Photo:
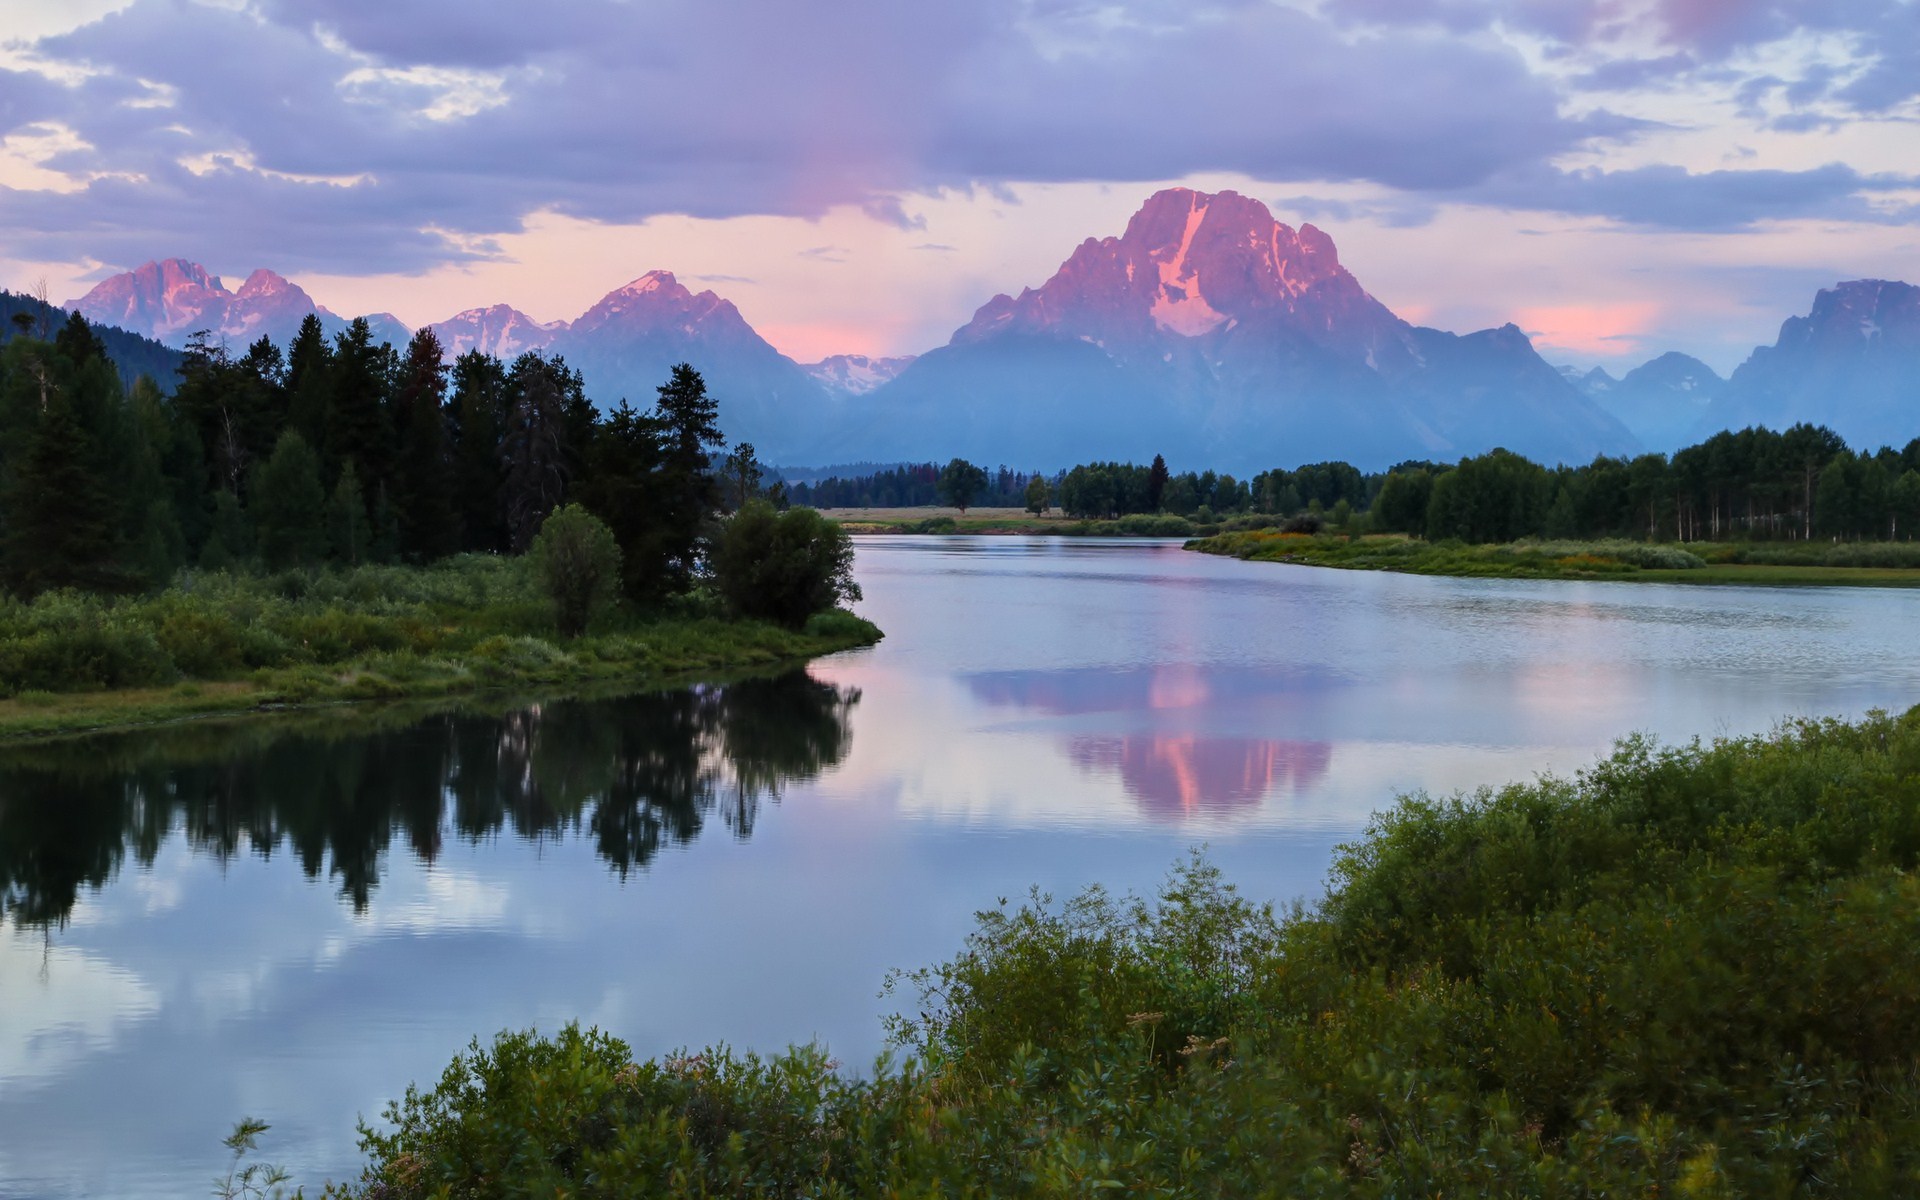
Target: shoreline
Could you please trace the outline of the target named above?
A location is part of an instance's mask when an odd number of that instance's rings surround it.
[[[400,662],[390,655],[372,655],[322,668],[303,666],[259,671],[249,678],[220,680],[186,679],[168,686],[90,691],[25,693],[0,700],[0,748],[57,738],[142,729],[197,720],[274,716],[371,703],[434,702],[513,692],[536,692],[545,697],[611,685],[638,692],[729,675],[751,674],[798,666],[820,657],[876,644],[885,634],[867,620],[837,609],[840,616],[813,632],[790,630],[761,622],[717,619],[670,620],[616,634],[589,636],[564,644],[537,638],[514,639],[522,652],[511,656],[443,655]]]
[[[1725,551],[1726,543],[1695,543],[1670,546],[1641,543],[1520,543],[1462,546],[1435,545],[1399,536],[1282,535],[1267,531],[1245,531],[1189,539],[1184,549],[1250,562],[1447,577],[1673,584],[1702,586],[1920,588],[1920,567],[1864,566],[1702,560],[1698,552]],[[1667,558],[1693,559],[1690,565],[1666,565]]]

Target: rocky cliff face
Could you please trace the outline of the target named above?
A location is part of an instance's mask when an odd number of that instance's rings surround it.
[[[90,322],[117,327],[180,348],[194,333],[203,330],[238,351],[264,335],[284,347],[308,314],[317,314],[329,336],[345,329],[348,322],[315,303],[302,288],[268,269],[255,269],[235,292],[197,263],[168,258],[110,278],[64,306],[85,316]],[[410,331],[389,313],[367,316],[376,339],[404,343]]]
[[[1697,435],[1760,424],[1780,430],[1800,421],[1828,425],[1857,447],[1903,446],[1920,433],[1920,287],[1892,280],[1855,280],[1818,292],[1807,316],[1787,318],[1773,347],[1759,347],[1730,377],[1723,393],[1712,403],[1694,429]]]

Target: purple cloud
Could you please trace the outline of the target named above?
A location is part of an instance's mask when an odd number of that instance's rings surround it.
[[[1080,0],[817,0],[807,5],[579,0],[540,11],[472,0],[260,0],[240,11],[179,0],[139,0],[127,9],[32,48],[40,57],[89,69],[74,86],[0,70],[0,136],[41,122],[70,125],[85,144],[48,165],[98,179],[72,194],[6,192],[0,252],[69,261],[92,255],[127,265],[163,253],[331,272],[411,271],[497,253],[492,241],[538,211],[623,223],[660,215],[816,214],[845,203],[907,230],[922,227],[900,197],[945,188],[1003,189],[1006,180],[1148,182],[1222,170],[1271,179],[1373,182],[1403,192],[1406,221],[1448,197],[1606,214],[1630,222],[1713,229],[1774,216],[1859,213],[1875,180],[1838,170],[1691,175],[1664,167],[1604,176],[1555,171],[1552,160],[1597,141],[1630,139],[1649,126],[1582,105],[1494,39],[1466,35],[1500,22],[1569,47],[1604,34],[1616,6],[1603,0],[1332,0],[1323,17],[1256,0],[1126,0],[1096,7]],[[1754,39],[1805,26],[1857,28],[1875,51],[1863,72],[1760,84],[1751,103],[1787,88],[1797,103],[1889,107],[1913,92],[1916,6],[1895,0],[1753,5],[1714,0],[1661,0],[1671,55],[1599,66],[1572,86],[1596,91],[1654,84]]]

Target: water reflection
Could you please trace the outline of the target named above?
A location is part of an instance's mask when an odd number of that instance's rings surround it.
[[[176,828],[196,851],[217,856],[290,854],[310,879],[325,874],[357,911],[365,909],[396,838],[426,863],[434,861],[448,836],[475,842],[506,832],[530,841],[586,833],[601,858],[622,876],[647,864],[663,847],[696,838],[715,813],[738,838],[750,836],[761,804],[790,781],[812,779],[847,755],[856,691],[802,673],[594,701],[562,701],[497,712],[462,709],[423,718],[401,712],[326,717],[295,729],[283,724],[202,724],[120,737],[76,740],[14,750],[0,757],[0,919],[33,927],[64,924],[84,889],[100,890],[131,860],[147,867]]]
[[[1118,774],[1124,788],[1150,816],[1176,822],[1200,816],[1224,816],[1239,810],[1255,810],[1266,796],[1283,786],[1296,795],[1322,781],[1332,764],[1333,748],[1330,743],[1191,736],[1126,735],[1115,737],[1076,737],[1069,743],[1069,758],[1088,772]]]
[[[1149,666],[985,672],[966,680],[974,698],[990,707],[1013,708],[1050,717],[1080,718],[1107,716],[1109,728],[1072,731],[1062,740],[1067,759],[1088,775],[1117,777],[1124,791],[1150,819],[1171,821],[1257,812],[1263,799],[1283,785],[1296,795],[1322,781],[1332,764],[1333,744],[1322,739],[1224,736],[1222,732],[1256,709],[1263,713],[1260,723],[1279,732],[1304,728],[1332,696],[1351,687],[1331,673],[1266,665],[1256,669],[1174,662]]]

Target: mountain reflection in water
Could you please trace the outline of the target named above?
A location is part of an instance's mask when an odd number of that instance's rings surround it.
[[[1224,815],[1237,809],[1257,807],[1263,798],[1283,784],[1295,792],[1308,789],[1326,776],[1334,753],[1330,743],[1190,736],[1126,735],[1115,737],[1074,737],[1068,754],[1075,764],[1088,771],[1117,773],[1126,792],[1152,817],[1175,820],[1201,815]]]
[[[147,866],[177,828],[197,851],[217,856],[293,854],[310,879],[325,872],[359,911],[380,882],[382,860],[397,837],[423,861],[434,862],[447,836],[476,842],[506,831],[530,841],[586,832],[599,854],[620,876],[647,864],[663,847],[696,838],[715,812],[737,838],[750,836],[761,802],[839,762],[850,749],[850,713],[860,694],[799,673],[601,700],[567,700],[491,713],[468,708],[427,716],[366,712],[320,714],[299,721],[204,723],[23,747],[0,754],[0,917],[26,927],[64,924],[82,890],[105,887],[128,858]]]
[[[1091,773],[1117,775],[1126,793],[1151,817],[1171,820],[1257,809],[1262,800],[1283,784],[1298,794],[1326,777],[1334,755],[1331,742],[1216,735],[1207,731],[1215,718],[1257,703],[1274,708],[1276,718],[1283,719],[1289,705],[1311,705],[1344,684],[1321,672],[1269,668],[1255,669],[1170,663],[1150,666],[980,673],[967,681],[975,697],[988,704],[1023,709],[1052,716],[1080,718],[1111,714],[1124,726],[1128,714],[1153,713],[1159,716],[1150,732],[1124,729],[1077,733],[1066,739],[1066,755],[1076,766]],[[1168,719],[1175,711],[1187,714],[1184,719]]]

